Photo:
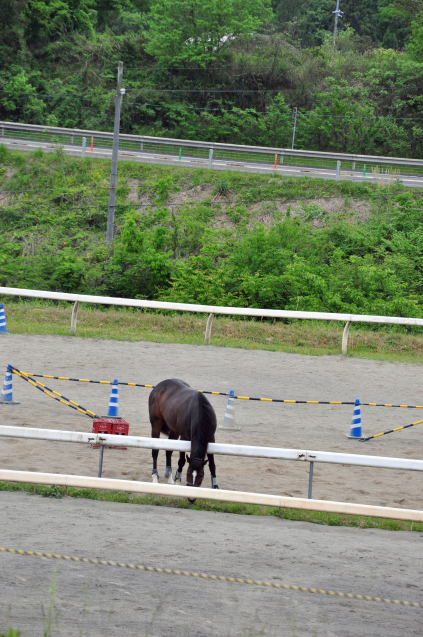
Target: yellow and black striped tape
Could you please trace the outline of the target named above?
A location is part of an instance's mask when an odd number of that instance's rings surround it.
[[[294,400],[270,398],[258,397],[253,397],[238,395],[232,396],[232,398],[239,400],[284,403],[288,404],[339,405],[355,405],[355,401],[338,401]],[[21,372],[24,376],[36,377],[66,381],[89,383],[108,385],[114,385],[112,381],[82,379],[60,376],[45,375]],[[387,407],[413,409],[423,409],[423,405],[388,404],[371,402],[367,403],[360,402],[360,406]],[[155,386],[151,384],[146,384],[123,382],[118,381],[117,385],[147,388],[154,388]],[[199,393],[224,396],[230,396],[230,392],[223,392],[204,390],[197,390]]]
[[[386,435],[395,432],[408,428],[413,427],[422,423],[423,423],[423,419],[410,424],[392,429],[381,433],[370,436],[363,438],[361,438],[361,441],[366,441]]]
[[[0,552],[31,556],[86,563],[102,566],[110,566],[157,573],[190,577],[214,581],[220,581],[243,584],[300,592],[304,592],[348,599],[354,599],[362,601],[377,602],[399,605],[416,608],[423,608],[423,604],[416,602],[412,602],[357,594],[338,592],[329,590],[312,588],[248,579],[222,576],[156,567],[141,565],[130,564],[112,561],[61,555],[34,551],[27,551],[0,547]]]
[[[85,408],[55,391],[47,387],[43,384],[35,380],[28,374],[24,374],[17,369],[10,365],[7,367],[11,372],[17,375],[27,382],[47,395],[51,398],[93,419],[99,417],[93,412]]]

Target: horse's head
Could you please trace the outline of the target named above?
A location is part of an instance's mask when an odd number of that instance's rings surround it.
[[[189,464],[187,472],[187,486],[191,486],[200,487],[204,478],[204,465],[207,464],[208,460],[204,460],[204,461],[200,458],[190,458],[188,455],[187,458]]]

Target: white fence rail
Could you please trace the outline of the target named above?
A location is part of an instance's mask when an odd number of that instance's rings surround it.
[[[358,515],[423,522],[423,511],[419,511],[366,505],[316,500],[312,500],[311,491],[314,462],[333,463],[345,465],[423,471],[423,461],[419,460],[357,455],[315,451],[234,445],[227,445],[214,443],[208,445],[208,452],[218,455],[222,455],[304,461],[310,462],[309,486],[309,495],[307,499],[252,493],[202,488],[195,489],[195,498],[232,502],[336,513]],[[0,470],[0,481],[6,481],[91,488],[170,496],[193,497],[192,487],[111,479],[91,477],[7,470]],[[190,452],[191,443],[186,442],[139,437],[39,429],[31,429],[9,426],[0,426],[0,437],[7,437],[100,445],[100,466],[102,466],[104,447],[110,445],[137,448],[181,451]]]
[[[225,490],[219,490],[204,488],[195,488],[195,498],[200,499],[275,507],[351,515],[365,516],[416,522],[423,522],[423,511],[320,500],[314,500],[299,498]],[[69,475],[7,470],[0,470],[0,481],[29,483],[44,485],[55,485],[67,487],[86,488],[156,495],[184,497],[193,498],[193,487],[175,485],[157,484],[124,480]]]
[[[398,458],[317,451],[231,444],[209,443],[207,451],[216,455],[224,455],[273,459],[302,461],[368,467],[419,471],[423,471],[423,460]],[[7,437],[44,440],[73,443],[92,444],[107,446],[115,446],[190,452],[192,443],[178,440],[159,439],[146,437],[113,435],[100,433],[78,432],[9,426],[0,426],[0,437]]]
[[[303,502],[312,499],[313,468],[314,462],[366,467],[402,470],[423,471],[423,460],[396,458],[292,449],[214,443],[210,443],[206,452],[218,455],[224,455],[297,461],[310,463],[308,491],[308,499],[281,498],[292,508],[308,508],[304,506],[299,507],[291,502]],[[104,447],[110,446],[190,452],[191,448],[190,442],[141,437],[41,429],[6,426],[0,426],[0,438],[6,437],[86,444],[95,444],[100,446],[99,472],[98,477],[101,481]],[[186,495],[192,498],[192,491],[179,493],[178,489],[188,488],[162,485],[152,485],[139,482],[137,489],[145,493],[155,493],[165,495]],[[279,496],[266,496],[258,494],[219,491],[219,493],[231,494],[228,501],[261,504],[267,504],[262,498],[275,498],[274,502],[280,502]],[[407,517],[395,518],[395,514],[384,515],[373,513],[364,513],[364,509],[356,515],[371,515],[398,519],[423,520],[423,512],[417,512],[420,517]],[[126,485],[133,485],[132,481],[115,481],[110,482],[122,482]],[[110,488],[100,482],[96,488]],[[333,512],[347,512],[340,509],[332,509]],[[327,511],[326,507],[311,510]],[[63,482],[53,482],[47,484],[62,484],[66,486]],[[375,508],[386,512],[386,507]],[[162,491],[155,490],[155,486],[160,486]],[[0,471],[0,479],[7,480],[11,478],[1,478],[2,471]],[[277,504],[269,504],[269,506],[286,506]],[[200,496],[208,499],[208,494]],[[67,476],[58,476],[63,480]],[[28,476],[34,476],[29,471]],[[388,509],[394,512],[398,509]],[[132,490],[124,488],[120,490]],[[341,506],[349,506],[345,503]],[[353,505],[359,507],[364,505]]]
[[[332,162],[334,168],[337,161],[341,161],[347,168],[355,170],[357,163],[368,166],[375,165],[385,165],[405,167],[409,168],[408,172],[415,172],[422,173],[423,159],[412,159],[400,157],[391,157],[316,151],[286,149],[286,148],[251,146],[180,139],[124,134],[120,133],[120,148],[135,149],[153,153],[161,148],[165,148],[167,153],[172,152],[177,156],[179,149],[185,149],[191,155],[204,156],[205,163],[211,166],[214,158],[222,156],[236,158],[242,157],[248,161],[263,160],[273,162],[276,154],[280,163],[300,163],[304,165],[327,165]],[[113,132],[34,125],[4,121],[0,121],[0,138],[13,135],[21,139],[44,140],[51,141],[61,136],[61,142],[74,145],[77,140],[81,144],[82,138],[94,138],[97,144],[102,141],[111,146],[113,138]]]
[[[212,321],[215,314],[238,316],[300,319],[310,320],[324,320],[346,322],[342,339],[342,354],[347,355],[348,336],[351,323],[391,324],[396,325],[423,326],[423,319],[416,318],[363,315],[340,313],[332,313],[250,308],[215,306],[130,299],[65,293],[5,287],[0,287],[0,295],[7,295],[30,298],[68,301],[74,303],[71,320],[71,333],[76,333],[77,315],[79,303],[85,303],[165,310],[184,311],[209,314],[206,331],[206,342],[210,341]]]

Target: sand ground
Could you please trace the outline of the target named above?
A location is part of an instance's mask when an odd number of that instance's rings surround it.
[[[143,342],[126,342],[47,336],[0,335],[0,371],[10,364],[26,372],[102,380],[114,380],[154,384],[168,377],[182,378],[196,388],[224,391],[232,389],[240,395],[313,400],[338,400],[410,404],[423,404],[422,366],[327,356],[316,357],[276,352]],[[247,444],[413,458],[423,458],[423,425],[385,436],[367,443],[348,440],[343,435],[349,431],[352,413],[351,406],[297,405],[236,401],[236,418],[240,432],[217,431],[217,442]],[[417,472],[352,467],[319,464],[315,466],[313,496],[317,498],[421,509],[423,505],[423,477]],[[308,463],[217,456],[219,487],[224,488],[306,497],[308,485]],[[82,445],[0,438],[0,466],[10,469],[66,473],[97,476],[98,451]],[[14,397],[21,404],[14,406],[0,405],[0,424],[81,431],[91,431],[92,421],[41,393],[14,375],[13,379]],[[104,476],[137,480],[151,480],[151,451],[149,450],[104,450]],[[150,436],[147,403],[150,389],[119,387],[120,414],[130,422],[130,435]],[[106,414],[111,387],[45,379],[48,386],[99,414]],[[422,419],[423,410],[362,407],[363,433],[368,435]],[[210,400],[216,410],[218,423],[222,424],[226,403],[225,397],[211,396]],[[165,455],[159,454],[159,472],[164,480]]]
[[[65,498],[57,500],[20,493],[1,492],[0,497],[0,545],[19,548],[230,576],[418,602],[423,600],[423,534],[342,527],[331,527],[266,517],[246,516]],[[9,626],[22,630],[22,636],[87,637],[210,637],[254,637],[269,635],[288,637],[376,637],[421,636],[423,609],[411,608],[197,579],[7,554],[0,554],[0,634]],[[51,610],[51,626],[48,630],[48,617]],[[43,629],[43,606],[46,619]]]

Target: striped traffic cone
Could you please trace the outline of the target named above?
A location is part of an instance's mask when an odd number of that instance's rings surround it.
[[[223,424],[219,428],[221,429],[238,431],[241,429],[236,426],[235,415],[235,411],[234,404],[235,400],[234,398],[235,394],[234,390],[230,390],[229,396],[225,412]]]
[[[12,377],[12,374],[8,367],[6,372],[2,390],[0,394],[0,404],[20,404],[13,401]]]
[[[351,423],[350,433],[347,437],[350,439],[361,439],[362,437],[361,417],[360,400],[356,398],[355,404],[353,415]]]
[[[113,382],[113,385],[110,398],[108,412],[107,416],[113,418],[118,417],[118,408],[119,410],[118,401],[118,381],[116,378]]]
[[[7,333],[6,322],[5,312],[3,303],[1,303],[0,306],[0,333]]]

